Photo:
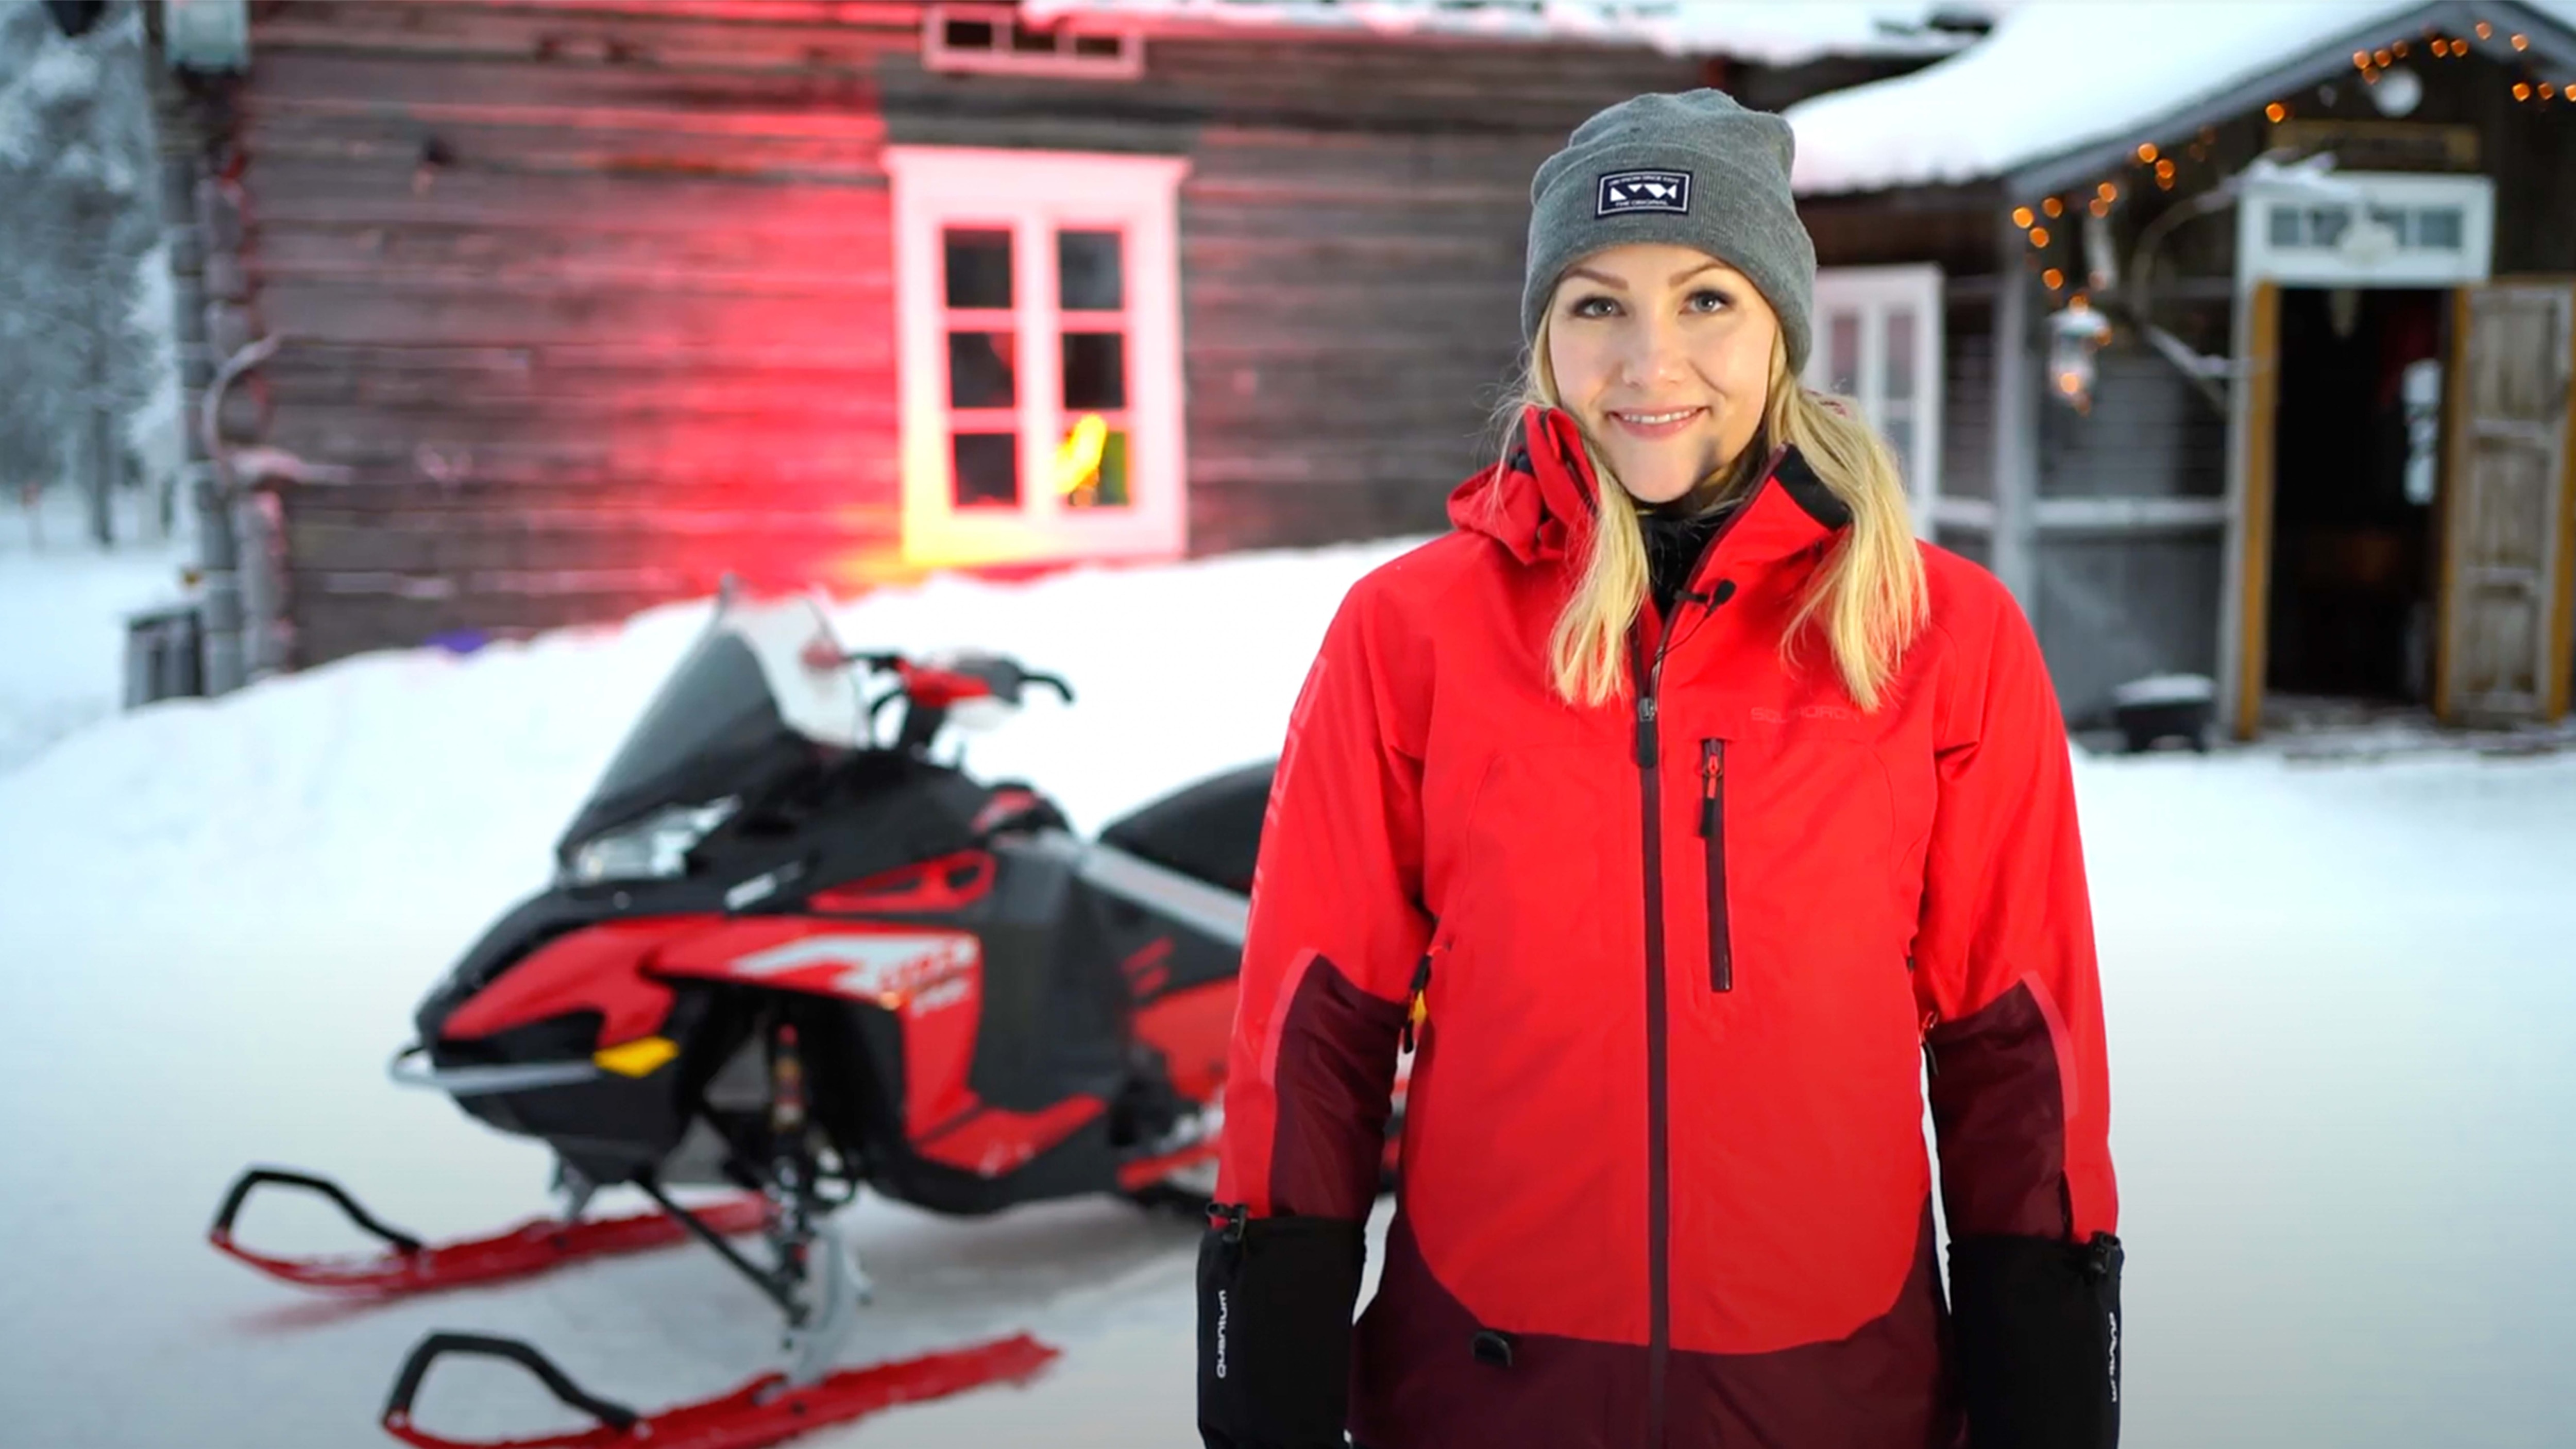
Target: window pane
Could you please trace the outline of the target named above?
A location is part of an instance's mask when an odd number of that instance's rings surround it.
[[[1912,481],[1912,455],[1914,444],[1914,423],[1910,417],[1895,417],[1887,420],[1882,426],[1881,430],[1896,458],[1900,470],[1910,485]]]
[[[1890,402],[1912,398],[1915,390],[1916,352],[1917,343],[1915,310],[1909,306],[1890,309],[1884,319],[1885,369],[1883,397]]]
[[[957,49],[992,49],[995,37],[992,23],[985,21],[949,18],[944,28],[944,42],[947,47]]]
[[[1054,34],[1021,21],[1013,25],[1012,49],[1024,53],[1045,54],[1052,53],[1058,48]]]
[[[2282,248],[2296,248],[2302,245],[2302,212],[2293,206],[2274,206],[2269,213],[2269,241],[2272,246]]]
[[[2462,249],[2463,215],[2457,207],[2423,208],[2416,213],[2416,239],[2419,246],[2426,249],[2456,251]]]
[[[2350,213],[2342,208],[2314,208],[2308,212],[2308,229],[2311,246],[2330,249],[2339,245],[2351,219]]]
[[[1015,403],[1015,336],[1006,332],[953,332],[949,334],[950,406],[957,409],[1014,407]]]
[[[1861,318],[1857,312],[1842,311],[1832,314],[1829,327],[1827,391],[1844,396],[1855,396],[1859,389],[1859,365],[1861,341]]]
[[[1016,434],[958,434],[953,437],[954,500],[957,507],[1016,506],[1019,500],[1018,461],[1018,440]]]
[[[1118,410],[1127,406],[1124,368],[1123,333],[1067,333],[1062,336],[1064,407],[1069,410]]]
[[[1112,231],[1065,231],[1058,235],[1060,308],[1065,311],[1117,311],[1123,307],[1123,283],[1120,233]]]
[[[1064,495],[1066,506],[1074,508],[1125,507],[1131,502],[1128,472],[1128,434],[1123,430],[1112,429],[1105,435],[1097,473],[1090,481]]]
[[[951,229],[944,232],[944,246],[947,306],[954,309],[981,308],[1009,310],[1014,302],[1010,232],[998,230]]]
[[[2374,206],[2369,210],[2372,221],[2388,228],[2392,234],[2396,245],[2401,248],[2409,245],[2408,213],[2404,210]]]

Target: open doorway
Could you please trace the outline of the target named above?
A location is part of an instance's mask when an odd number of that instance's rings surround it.
[[[2289,725],[2329,714],[2413,709],[2431,702],[2437,622],[2443,376],[2448,347],[2449,292],[2432,289],[2284,287],[2280,300],[2280,338],[2264,706],[2269,725]]]

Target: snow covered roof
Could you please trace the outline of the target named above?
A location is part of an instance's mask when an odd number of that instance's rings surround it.
[[[2306,69],[2349,67],[2349,51],[2416,34],[2428,23],[2465,36],[2479,18],[2492,21],[2498,32],[2480,49],[2508,56],[2507,33],[2528,26],[2541,49],[2576,65],[2562,45],[2576,36],[2546,34],[2553,25],[2576,29],[2576,0],[2497,0],[2473,5],[2412,0],[2284,0],[2216,6],[2189,0],[2102,0],[2098,3],[2029,3],[2007,9],[1986,39],[1918,72],[1812,98],[1786,111],[1798,137],[1793,183],[1802,195],[1969,181],[2012,173],[2097,146],[2119,147],[2168,139],[2157,127],[2195,128],[2205,122],[2198,111],[2239,98],[2249,88],[2314,84]]]
[[[1271,28],[1311,28],[1396,35],[1435,35],[1647,45],[1675,55],[1726,55],[1772,64],[1793,64],[1831,54],[1941,55],[1974,40],[1974,31],[1934,20],[1984,23],[2009,0],[1729,0],[1023,0],[1023,11],[1041,22],[1072,13]]]

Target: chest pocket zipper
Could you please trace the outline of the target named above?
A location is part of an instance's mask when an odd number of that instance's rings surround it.
[[[1700,833],[1703,838],[1706,867],[1707,912],[1711,989],[1719,993],[1731,992],[1734,982],[1731,922],[1728,908],[1726,840],[1724,814],[1725,768],[1725,740],[1711,738],[1702,740]]]
[[[1435,947],[1420,958],[1408,988],[1408,1002],[1406,1016],[1400,1032],[1400,1048],[1407,1053],[1415,1052],[1420,1028],[1428,1021],[1427,992],[1431,977]]]

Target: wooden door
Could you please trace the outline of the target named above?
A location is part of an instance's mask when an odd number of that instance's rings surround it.
[[[2491,724],[2555,718],[2567,710],[2570,666],[2576,655],[2569,616],[2571,552],[2576,552],[2576,444],[2569,435],[2576,418],[2576,282],[2548,280],[2498,283],[2460,289],[2455,296],[2447,460],[2442,513],[2435,712],[2446,724]]]

